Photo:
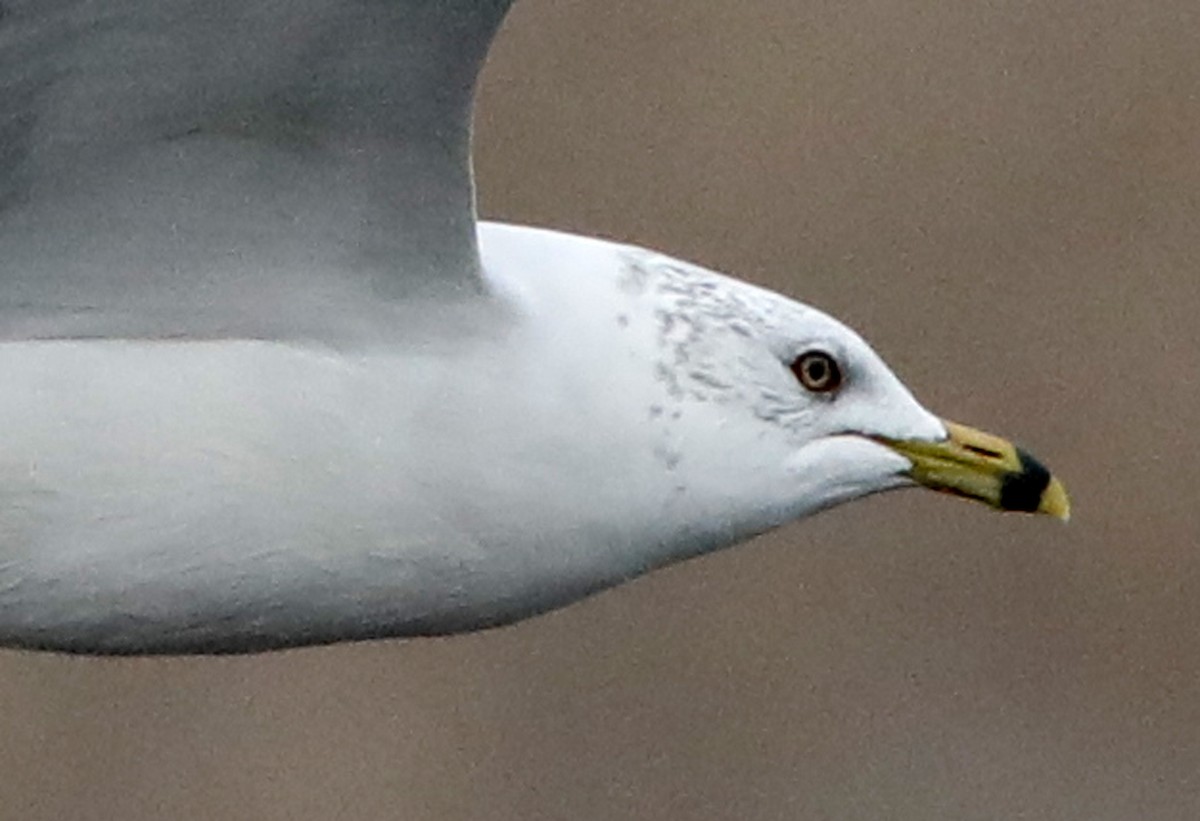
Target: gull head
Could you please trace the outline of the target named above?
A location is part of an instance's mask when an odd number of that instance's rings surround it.
[[[619,289],[641,307],[639,347],[657,384],[647,414],[656,422],[655,452],[673,475],[678,489],[710,507],[710,519],[739,521],[738,513],[750,513],[739,530],[762,530],[876,492],[907,487],[924,487],[984,503],[998,509],[1047,514],[1066,520],[1070,505],[1063,487],[1035,457],[1005,439],[943,419],[923,407],[863,337],[829,315],[778,294],[651,252],[628,248],[621,257]]]

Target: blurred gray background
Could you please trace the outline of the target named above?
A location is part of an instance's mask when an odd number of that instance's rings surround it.
[[[992,513],[928,493],[893,494],[834,511],[728,552],[665,570],[566,610],[508,629],[467,637],[309,650],[246,659],[98,660],[0,652],[0,817],[18,819],[998,819],[1194,819],[1200,816],[1200,269],[1200,9],[1193,0],[957,3],[946,0],[520,0],[485,72],[477,139],[481,208],[487,216],[633,240],[772,287],[829,310],[863,331],[932,410],[1015,437],[1048,460],[1074,493],[1072,524]]]

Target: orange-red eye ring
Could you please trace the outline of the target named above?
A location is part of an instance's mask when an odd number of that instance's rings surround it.
[[[830,393],[837,390],[842,385],[842,372],[836,361],[826,352],[813,350],[803,353],[792,362],[790,369],[804,388],[815,393]]]

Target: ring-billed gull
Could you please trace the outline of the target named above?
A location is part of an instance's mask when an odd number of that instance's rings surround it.
[[[723,547],[818,510],[886,489],[920,484],[1013,509],[1067,516],[1064,489],[1035,459],[1005,441],[930,415],[858,335],[816,309],[651,251],[552,231],[475,222],[469,151],[472,89],[508,0],[109,0],[5,0],[0,18],[0,426],[6,432],[0,462],[0,644],[99,653],[233,652],[358,639],[464,631],[513,621],[569,602],[661,565]]]

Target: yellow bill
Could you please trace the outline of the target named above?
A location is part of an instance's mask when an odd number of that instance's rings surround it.
[[[948,434],[947,439],[936,442],[879,438],[880,442],[907,458],[913,464],[909,474],[914,481],[929,488],[981,501],[1002,510],[1047,514],[1065,521],[1069,519],[1070,503],[1064,487],[1039,461],[1007,440],[966,426],[944,421]]]

